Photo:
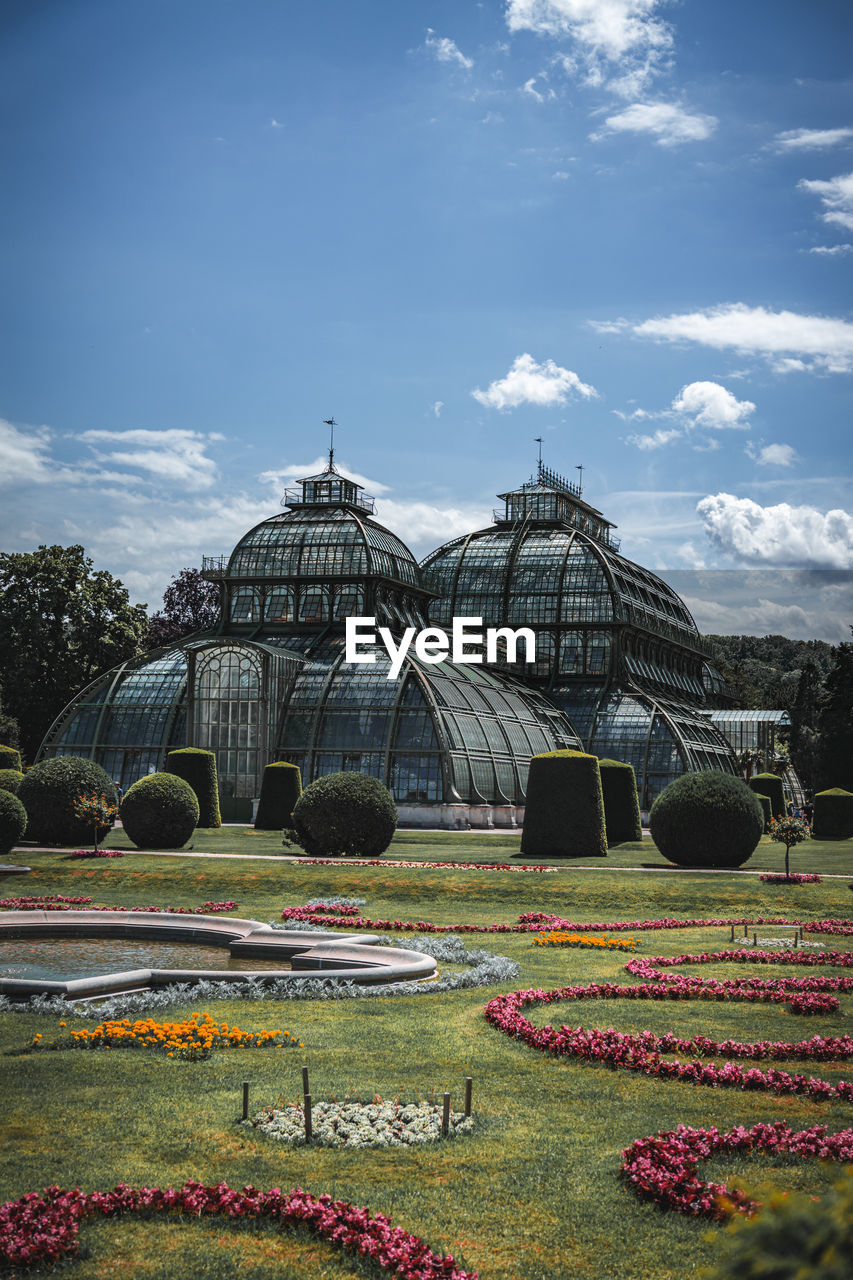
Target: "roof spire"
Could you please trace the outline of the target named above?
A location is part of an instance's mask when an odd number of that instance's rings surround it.
[[[584,468],[583,464],[578,464],[575,469],[579,470],[579,475],[578,490],[579,494],[582,494],[582,476]]]
[[[538,477],[541,481],[542,463],[542,449],[543,437],[537,437],[533,439],[539,444],[538,457]]]
[[[334,471],[334,429],[337,424],[332,416],[329,420],[324,420],[324,425],[329,425],[330,429],[329,465],[329,470]]]

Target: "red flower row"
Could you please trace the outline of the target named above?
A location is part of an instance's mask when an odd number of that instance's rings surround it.
[[[759,880],[766,883],[777,884],[801,884],[822,883],[821,875],[809,873],[791,873],[787,875],[779,873],[769,873],[759,875]]]
[[[95,851],[91,850],[77,850],[72,852],[68,855],[70,859],[77,860],[97,858],[104,858],[108,859],[121,858],[125,856],[124,852],[119,850],[112,850],[100,849]]]
[[[131,913],[204,914],[217,914],[235,909],[238,905],[236,901],[206,902],[195,908],[149,906],[145,907],[132,907],[101,905],[91,906],[93,900],[88,896],[68,897],[61,895],[43,895],[0,899],[0,910],[24,911],[28,910],[71,911],[79,908],[110,912]]]
[[[348,858],[345,865],[438,869],[449,868],[454,869],[553,873],[558,869],[553,866],[545,865],[498,863],[483,863],[460,861],[413,861],[383,859],[356,859]],[[342,865],[342,858],[319,858],[299,857],[299,863],[306,865]]]
[[[213,1187],[189,1180],[181,1189],[133,1188],[120,1183],[113,1192],[88,1194],[51,1187],[41,1195],[34,1192],[0,1206],[0,1261],[8,1266],[32,1266],[77,1253],[80,1220],[96,1216],[115,1217],[134,1212],[190,1213],[197,1216],[220,1215],[230,1218],[264,1218],[284,1224],[305,1224],[314,1234],[338,1244],[344,1251],[370,1258],[389,1274],[402,1280],[476,1280],[477,1273],[460,1270],[452,1256],[433,1253],[422,1239],[392,1225],[387,1216],[323,1195],[316,1197],[298,1188],[286,1193],[277,1188],[264,1192],[247,1185],[240,1192],[223,1183]]]
[[[782,1122],[745,1127],[740,1126],[722,1135],[716,1128],[704,1130],[679,1125],[677,1130],[638,1139],[623,1151],[622,1174],[642,1196],[653,1200],[662,1206],[690,1214],[722,1219],[735,1212],[752,1213],[758,1206],[743,1193],[712,1182],[701,1182],[696,1173],[698,1162],[720,1152],[762,1151],[841,1161],[853,1161],[853,1128],[830,1135],[823,1125],[795,1133]]]

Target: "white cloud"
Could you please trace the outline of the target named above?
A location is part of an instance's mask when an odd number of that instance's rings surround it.
[[[853,172],[825,180],[801,180],[798,184],[799,189],[819,196],[827,212],[821,214],[823,222],[840,225],[848,230],[853,230]]]
[[[606,129],[590,134],[591,141],[599,141],[610,133],[631,132],[652,134],[660,146],[669,147],[688,142],[705,140],[715,131],[718,122],[717,117],[689,112],[676,103],[654,102],[636,102],[619,112],[605,118]]]
[[[683,387],[672,403],[672,409],[692,418],[692,425],[710,427],[716,429],[734,428],[749,429],[749,424],[746,420],[757,406],[748,400],[738,401],[734,395],[718,383],[707,381],[697,381]]]
[[[29,483],[42,483],[52,481],[55,477],[56,469],[50,455],[51,432],[45,428],[22,431],[7,421],[0,419],[0,485],[16,486]]]
[[[838,318],[800,314],[788,311],[774,312],[766,308],[735,303],[724,304],[701,311],[653,318],[634,325],[626,321],[592,323],[598,332],[619,332],[629,328],[635,335],[671,342],[694,342],[718,349],[733,349],[739,353],[759,354],[771,359],[780,372],[816,368],[832,372],[847,372],[853,369],[853,324]]]
[[[824,149],[853,141],[853,128],[847,127],[819,130],[802,128],[779,133],[774,140],[775,147],[780,151],[794,151]]]
[[[612,71],[630,82],[632,92],[659,70],[669,55],[672,47],[672,34],[668,25],[654,15],[660,5],[659,0],[507,0],[506,19],[510,32],[530,31],[538,35],[571,41],[572,54],[562,60],[568,72],[581,71],[588,85],[598,86]],[[611,86],[618,92],[621,85],[615,80]]]
[[[677,429],[659,429],[650,435],[632,435],[627,437],[627,443],[631,444],[644,451],[651,451],[663,447],[682,436],[682,432]]]
[[[597,397],[598,393],[592,386],[583,383],[575,372],[558,366],[551,358],[539,365],[530,354],[524,353],[516,358],[506,376],[489,384],[486,391],[476,388],[470,393],[477,401],[485,406],[502,410],[513,408],[525,403],[546,406],[565,403],[571,392],[587,398]]]
[[[209,488],[215,481],[217,474],[216,463],[204,453],[211,438],[202,433],[176,428],[162,430],[134,429],[121,431],[91,430],[79,434],[76,438],[92,447],[96,457],[101,462],[112,463],[137,469],[163,480],[179,483],[191,489]]]
[[[756,565],[769,564],[794,567],[853,569],[853,515],[840,509],[823,512],[808,506],[792,506],[785,503],[765,508],[751,500],[723,493],[703,497],[696,507],[709,539],[725,553],[746,564]]]
[[[747,450],[750,457],[760,465],[764,466],[769,465],[789,467],[797,460],[798,455],[792,446],[781,443],[772,443],[760,448],[757,452],[753,450]]]
[[[830,256],[842,256],[847,254],[853,252],[853,244],[847,243],[843,243],[832,246],[815,246],[805,251],[811,254]]]
[[[432,29],[428,29],[425,41],[425,48],[430,51],[437,60],[444,63],[454,63],[468,71],[474,66],[473,60],[467,57],[462,53],[453,40],[446,37],[437,37]]]
[[[566,171],[555,171],[552,175],[552,180],[562,181],[570,179],[570,174]]]
[[[492,519],[492,507],[441,507],[420,501],[409,501],[384,498],[377,503],[376,518],[399,536],[419,560],[442,543],[490,524]]]
[[[432,407],[432,411],[435,417],[435,418],[439,418],[444,406],[444,402],[437,400]]]
[[[547,82],[547,77],[544,72],[541,72],[526,81],[523,86],[522,91],[525,95],[533,98],[536,102],[541,103],[548,101],[552,101],[557,97],[554,89],[546,84],[543,85],[544,92],[540,92],[536,87],[537,80],[541,80]]]
[[[504,117],[500,112],[488,111],[486,115],[478,122],[485,125],[500,124],[504,124]]]
[[[270,127],[277,129],[281,129],[285,127],[283,123],[278,121],[274,116],[270,121]]]

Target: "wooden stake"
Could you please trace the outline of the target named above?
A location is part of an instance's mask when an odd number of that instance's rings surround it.
[[[449,1092],[445,1092],[443,1096],[442,1137],[447,1137],[449,1132],[451,1096]]]
[[[752,943],[753,947],[757,946],[757,938],[755,933],[753,933],[752,938]]]
[[[735,927],[733,923],[731,926],[731,934],[730,941],[733,943],[735,940]]]
[[[306,1143],[310,1143],[312,1139],[312,1101],[310,1093],[304,1094],[304,1116]]]
[[[249,1081],[244,1081],[242,1085],[242,1118],[245,1122],[248,1118],[249,1104]]]
[[[303,1095],[310,1095],[310,1088],[307,1064],[302,1067],[302,1075]]]
[[[465,1117],[470,1117],[472,1109],[472,1089],[473,1079],[470,1077],[465,1077],[465,1096],[464,1113]]]

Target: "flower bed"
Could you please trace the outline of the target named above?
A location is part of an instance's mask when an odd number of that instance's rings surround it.
[[[347,858],[347,866],[370,866],[437,869],[460,869],[469,870],[550,873],[556,872],[556,866],[507,863],[482,863],[462,861],[412,861],[384,859],[367,859]],[[341,858],[325,858],[299,857],[300,863],[306,865],[341,865]]]
[[[759,875],[759,880],[765,883],[776,884],[818,884],[822,882],[821,876],[817,874],[807,873],[791,873],[787,875],[780,873],[768,873]]]
[[[87,896],[70,897],[62,895],[42,895],[0,899],[0,910],[10,910],[23,911],[29,910],[68,911],[80,909],[127,913],[205,914],[216,914],[236,909],[239,904],[234,901],[206,902],[195,908],[149,906],[145,907],[131,907],[104,905],[92,906],[92,898]]]
[[[73,851],[68,855],[70,859],[75,860],[98,858],[104,858],[108,859],[119,858],[123,858],[125,855],[123,851],[117,850],[98,849],[96,850],[77,850]]]
[[[39,1050],[129,1048],[151,1048],[164,1051],[167,1056],[194,1059],[208,1056],[215,1048],[264,1048],[305,1047],[296,1037],[287,1031],[244,1032],[237,1027],[215,1021],[209,1013],[195,1013],[181,1022],[157,1022],[153,1019],[132,1021],[128,1019],[103,1021],[93,1030],[84,1029],[72,1031],[60,1040],[45,1041],[41,1034],[34,1035],[30,1048]],[[63,1029],[67,1024],[63,1020],[59,1025]]]
[[[636,952],[638,944],[634,938],[621,939],[611,938],[595,935],[571,933],[565,931],[553,930],[533,939],[531,945],[542,947],[577,948],[612,950],[627,952]]]
[[[838,1161],[853,1161],[853,1128],[830,1135],[823,1125],[795,1132],[781,1122],[772,1124],[757,1124],[750,1128],[739,1127],[722,1134],[715,1128],[699,1129],[680,1125],[676,1130],[638,1139],[623,1151],[622,1174],[641,1196],[683,1213],[723,1219],[735,1212],[753,1212],[758,1206],[742,1192],[711,1182],[701,1182],[696,1173],[698,1162],[718,1153],[759,1151]]]
[[[337,1148],[384,1148],[422,1145],[442,1140],[442,1107],[425,1102],[402,1104],[398,1101],[386,1101],[379,1098],[368,1104],[354,1102],[317,1102],[312,1107],[312,1145]],[[266,1108],[248,1122],[271,1138],[292,1145],[306,1144],[304,1108],[301,1104],[295,1104],[280,1108]],[[462,1113],[450,1113],[448,1137],[469,1133],[473,1130],[473,1118]]]
[[[132,1213],[190,1214],[195,1217],[216,1215],[233,1219],[267,1219],[280,1224],[305,1226],[315,1235],[333,1242],[346,1253],[367,1257],[397,1280],[477,1280],[477,1273],[461,1270],[451,1255],[434,1254],[423,1240],[393,1225],[386,1216],[324,1195],[315,1197],[298,1187],[287,1193],[275,1188],[265,1193],[249,1186],[238,1191],[223,1183],[212,1187],[190,1180],[180,1188],[133,1188],[121,1183],[110,1193],[92,1193],[49,1187],[41,1194],[34,1192],[0,1206],[0,1263],[19,1268],[54,1262],[77,1253],[80,1221],[94,1216],[117,1217]]]

